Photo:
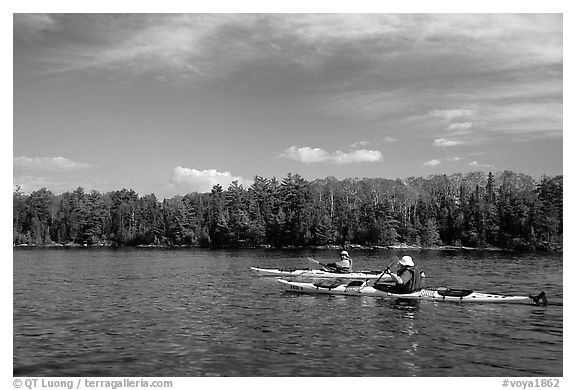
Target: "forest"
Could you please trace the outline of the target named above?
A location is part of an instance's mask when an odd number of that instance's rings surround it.
[[[214,248],[295,247],[336,245],[342,247],[352,246],[383,247],[403,244],[417,247],[454,246],[519,250],[562,250],[563,224],[563,176],[544,176],[537,180],[525,174],[504,171],[494,173],[479,172],[400,179],[368,178],[338,179],[331,177],[311,182],[292,172],[281,180],[256,176],[248,189],[235,182],[225,189],[216,184],[209,193],[191,193],[160,201],[154,194],[139,196],[134,190],[124,189],[103,193],[94,190],[88,193],[81,186],[70,193],[55,194],[45,187],[26,195],[17,187],[13,194],[13,245],[152,246],[194,246]]]

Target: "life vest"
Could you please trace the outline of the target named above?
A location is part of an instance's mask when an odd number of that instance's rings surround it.
[[[326,270],[330,272],[343,273],[347,273],[352,272],[352,259],[348,257],[346,260],[348,261],[348,265],[344,265],[344,260],[339,260],[338,262],[323,264]]]
[[[409,281],[403,284],[397,284],[394,289],[400,293],[409,293],[421,290],[423,286],[422,285],[422,278],[420,270],[415,267],[409,267],[397,271],[397,276],[401,277],[400,275],[405,272],[408,272],[412,275]]]
[[[334,264],[339,271],[344,272],[351,272],[352,268],[352,261],[349,257],[348,259],[339,261],[334,263]],[[347,266],[342,264],[343,263],[347,260],[348,261],[348,265]]]
[[[349,256],[348,259],[349,265],[348,269],[350,273],[351,272],[353,267],[353,263],[351,258]]]

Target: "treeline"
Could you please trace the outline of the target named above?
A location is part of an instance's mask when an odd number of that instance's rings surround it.
[[[94,191],[87,193],[83,188],[57,195],[44,188],[27,195],[17,189],[13,195],[13,244],[41,245],[62,244],[134,246],[139,245],[185,245],[218,248],[254,247],[268,245],[273,247],[339,245],[385,246],[401,244],[424,246],[446,245],[516,249],[561,249],[563,230],[563,176],[543,177],[537,182],[531,176],[505,171],[495,174],[478,172],[392,180],[376,178],[338,180],[331,177],[310,182],[296,174],[289,174],[280,181],[256,176],[251,187],[245,188],[234,181],[226,190],[216,184],[209,193],[193,193],[159,201],[154,194],[140,196],[132,190],[125,189],[104,193]]]

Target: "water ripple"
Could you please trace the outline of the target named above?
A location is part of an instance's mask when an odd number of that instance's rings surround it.
[[[367,297],[310,296],[284,293],[274,278],[255,277],[249,270],[250,266],[292,268],[310,266],[306,251],[103,250],[47,250],[14,250],[14,343],[13,372],[15,376],[389,376],[562,376],[563,322],[562,307],[542,307],[401,301]],[[436,283],[453,287],[468,286],[480,290],[524,295],[545,289],[549,298],[562,299],[562,286],[557,284],[556,273],[562,266],[562,257],[527,254],[508,259],[501,253],[422,252],[413,255]],[[356,263],[363,268],[378,268],[390,254],[371,251],[355,254]],[[543,264],[556,272],[542,274]],[[517,280],[510,280],[510,275],[525,275]]]

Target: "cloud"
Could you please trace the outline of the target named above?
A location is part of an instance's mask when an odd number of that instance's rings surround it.
[[[476,110],[468,109],[450,109],[446,110],[433,110],[428,113],[433,117],[439,118],[447,123],[446,130],[451,133],[452,136],[468,134],[468,130],[474,126],[474,122],[470,121],[463,121],[465,117],[467,119],[476,115]]]
[[[476,110],[462,108],[462,109],[431,110],[428,114],[434,118],[440,118],[446,125],[446,130],[450,136],[450,138],[436,138],[433,142],[433,146],[438,147],[448,147],[460,145],[473,142],[478,142],[483,136],[476,134],[475,140],[468,137],[468,141],[464,141],[461,137],[470,134],[469,129],[476,125],[471,121],[462,121],[466,118],[467,119],[476,114]]]
[[[443,120],[450,135],[435,135],[455,137],[473,128],[479,132],[504,132],[516,135],[559,137],[562,133],[563,22],[562,14],[180,14],[66,14],[57,16],[43,15],[21,15],[14,18],[15,64],[34,62],[37,66],[14,66],[16,76],[41,69],[42,74],[118,75],[126,84],[143,75],[160,81],[208,82],[241,76],[250,85],[270,85],[270,79],[294,86],[305,82],[310,93],[300,98],[314,114],[344,116],[388,124],[401,131],[406,129],[406,118],[419,117],[419,123],[410,126],[411,131],[429,134],[434,125],[429,117]],[[20,50],[21,38],[32,34],[42,41],[35,49]]]
[[[319,148],[303,147],[291,146],[283,152],[280,156],[281,157],[287,158],[306,163],[311,163],[324,162],[330,159],[329,153],[324,150]]]
[[[271,60],[278,64],[287,64],[315,72],[344,51],[353,50],[353,54],[360,56],[379,71],[384,66],[395,66],[399,62],[415,60],[411,56],[448,59],[464,69],[479,62],[478,66],[487,69],[562,61],[562,16],[491,14],[484,15],[382,14],[177,14],[89,15],[60,15],[57,21],[71,32],[58,54],[70,70],[75,68],[124,67],[139,71],[162,70],[201,74],[211,77],[220,77],[259,60]],[[54,18],[49,15],[20,15],[18,25],[34,26],[35,34],[46,33],[54,24]],[[15,28],[15,36],[19,37],[21,30]]]
[[[435,159],[427,161],[424,164],[423,162],[423,166],[428,166],[433,167],[438,165],[442,163],[443,162],[456,162],[461,160],[461,158],[457,156],[453,157],[451,157],[444,159]]]
[[[234,181],[238,181],[239,184],[248,185],[250,182],[239,176],[232,176],[230,172],[220,172],[214,169],[200,170],[178,166],[174,168],[170,183],[171,187],[178,192],[184,194],[186,193],[197,192],[201,193],[210,192],[213,186],[219,184],[225,189]]]
[[[344,164],[368,162],[375,162],[382,161],[383,157],[380,151],[376,151],[363,149],[347,152],[337,151],[330,153],[320,148],[291,146],[282,153],[279,157],[283,158],[287,158],[309,164],[324,162],[338,164]]]
[[[13,158],[14,167],[19,169],[40,171],[49,172],[68,172],[93,168],[93,165],[85,162],[76,162],[63,157],[34,157],[32,158],[24,156],[21,156]]]
[[[447,110],[434,110],[430,111],[430,115],[449,121],[451,121],[455,118],[457,118],[465,116],[469,116],[474,114],[474,110],[468,109],[449,109]]]
[[[466,144],[465,143],[465,142],[461,140],[442,138],[436,138],[438,139],[434,139],[433,146],[438,147],[449,147]]]
[[[243,40],[248,36],[241,31],[254,23],[255,16],[249,15],[242,16],[226,14],[85,14],[67,15],[59,17],[61,28],[66,28],[70,34],[63,38],[55,39],[53,45],[43,50],[44,74],[54,74],[76,72],[88,72],[93,73],[97,71],[135,75],[148,74],[181,80],[206,79],[224,76],[259,58],[258,43]],[[44,32],[46,40],[50,38],[49,31],[38,28],[35,35]],[[15,36],[20,31],[15,29]]]
[[[320,41],[333,41],[337,42],[348,41],[355,41],[373,38],[397,33],[403,29],[404,22],[399,15],[387,14],[302,14],[298,15],[289,15],[282,18],[278,18],[276,23],[280,28],[303,41],[311,43],[316,43]]]
[[[447,129],[450,131],[462,131],[470,129],[473,125],[473,123],[471,122],[460,122],[456,123],[451,123],[448,127]]]
[[[479,163],[476,161],[471,161],[473,162],[469,163],[469,166],[480,168],[489,168],[493,169],[497,168],[493,165],[489,164],[483,164]]]
[[[398,142],[398,139],[393,137],[387,136],[386,137],[379,139],[374,142],[364,141],[359,141],[352,143],[349,147],[352,149],[357,149],[367,147],[374,143],[375,144],[388,144]]]
[[[437,159],[433,159],[433,160],[428,161],[423,164],[424,166],[428,166],[433,167],[438,165],[442,162],[441,161]]]
[[[374,162],[381,161],[383,158],[381,152],[377,151],[361,149],[350,152],[345,152],[337,151],[332,154],[330,160],[334,162],[340,164],[356,163],[363,162]]]
[[[58,29],[58,23],[54,16],[49,14],[21,14],[15,13],[13,16],[13,22],[14,36],[28,41],[37,39],[41,39],[45,32],[53,31]]]
[[[487,119],[486,120],[491,132],[498,133],[505,133],[515,135],[521,135],[533,138],[540,136],[547,136],[557,138],[562,137],[563,123],[563,116],[562,107],[551,101],[541,102],[516,102],[512,104],[500,105],[496,104],[486,107],[485,111]]]
[[[361,14],[246,14],[140,14],[62,15],[60,22],[73,32],[52,55],[52,60],[61,64],[54,70],[60,72],[97,69],[110,70],[124,70],[139,73],[160,72],[168,76],[211,78],[219,78],[247,67],[257,61],[269,61],[282,67],[288,65],[308,71],[315,71],[323,66],[338,48],[398,31],[396,25],[403,22],[396,16]],[[27,23],[38,26],[36,33],[47,32],[38,24]],[[20,29],[15,30],[15,36],[19,36]],[[29,20],[32,16],[24,16]],[[40,16],[49,19],[47,15]]]

